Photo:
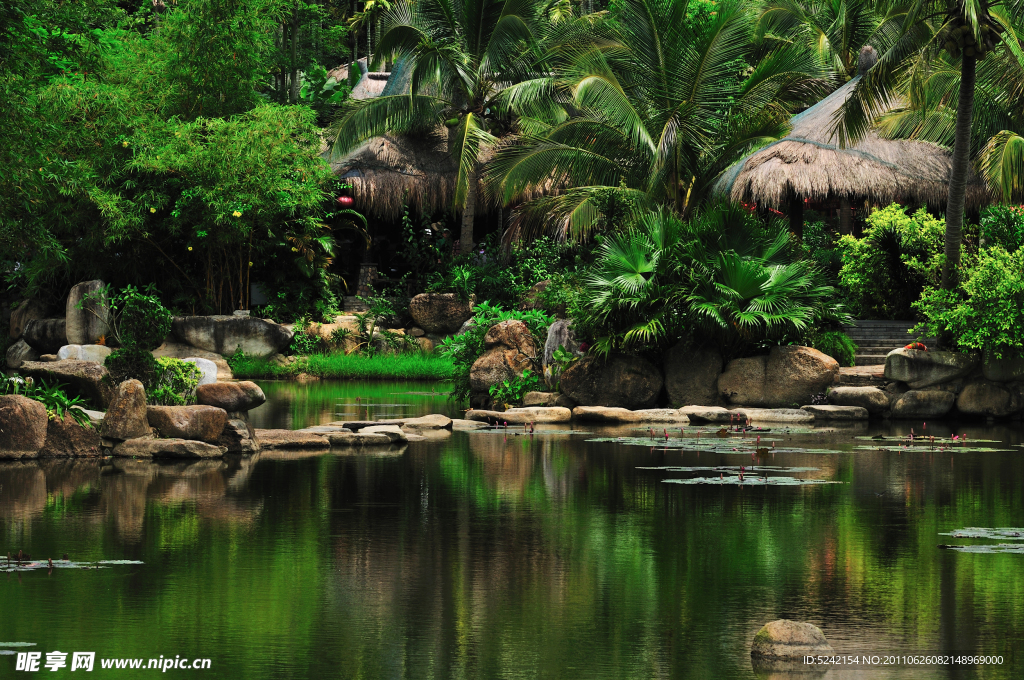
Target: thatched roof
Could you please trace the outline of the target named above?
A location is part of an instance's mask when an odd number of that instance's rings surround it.
[[[861,51],[859,74],[820,102],[791,119],[792,129],[787,136],[745,157],[728,169],[714,186],[715,193],[731,199],[775,208],[784,207],[792,196],[814,200],[846,198],[856,201],[866,199],[879,205],[894,202],[928,204],[938,207],[945,206],[951,163],[951,152],[929,142],[884,139],[871,129],[855,146],[841,149],[833,132],[836,114],[863,75],[878,60],[874,48],[864,47]],[[983,182],[972,172],[967,188],[967,207],[977,207],[989,202],[990,196]]]

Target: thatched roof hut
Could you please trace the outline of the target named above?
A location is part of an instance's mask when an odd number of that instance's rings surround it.
[[[874,130],[869,131],[855,146],[841,149],[833,132],[837,113],[865,73],[879,59],[874,49],[867,45],[861,51],[858,75],[817,104],[792,118],[792,130],[783,138],[745,157],[728,169],[714,186],[715,194],[728,196],[731,200],[757,204],[761,207],[778,208],[791,205],[794,200],[859,202],[866,200],[874,204],[897,202],[945,206],[951,166],[951,152],[935,144],[920,141],[884,139]],[[973,172],[967,187],[967,209],[980,207],[991,199],[984,183]]]

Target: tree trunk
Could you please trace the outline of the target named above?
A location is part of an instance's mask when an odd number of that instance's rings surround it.
[[[298,54],[299,22],[298,11],[294,10],[291,25],[291,85],[290,100],[293,104],[298,102],[299,98],[299,81]]]
[[[972,121],[976,70],[976,57],[964,55],[962,59],[962,69],[957,110],[954,145],[946,211],[945,246],[945,260],[942,273],[942,288],[948,290],[955,288],[957,281],[965,206],[966,184],[969,170]]]
[[[794,233],[802,241],[803,233],[804,203],[802,198],[794,195],[790,197],[789,206],[789,213],[790,231]]]
[[[848,198],[840,198],[840,235],[848,235],[852,234],[852,210],[850,202]]]
[[[474,227],[474,223],[477,198],[477,171],[475,168],[471,171],[468,183],[465,206],[463,212],[460,239],[460,254],[468,254],[473,250]]]

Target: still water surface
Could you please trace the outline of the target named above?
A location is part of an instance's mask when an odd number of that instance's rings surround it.
[[[36,559],[68,554],[72,560],[126,559],[144,563],[95,570],[45,569],[0,575],[0,678],[16,677],[13,651],[95,651],[98,658],[209,657],[210,671],[94,671],[96,677],[307,678],[753,678],[748,645],[762,623],[785,616],[818,624],[840,654],[1001,654],[1002,666],[831,671],[823,678],[1020,678],[1024,673],[1024,554],[976,554],[939,550],[937,544],[994,544],[940,535],[963,527],[1024,527],[1024,437],[1019,426],[955,426],[1005,452],[880,451],[853,447],[872,444],[854,436],[907,433],[912,422],[810,435],[765,434],[783,447],[830,449],[837,453],[777,452],[766,464],[817,468],[797,475],[841,484],[766,487],[672,484],[661,480],[708,475],[638,468],[751,464],[749,455],[586,440],[601,436],[641,436],[629,428],[518,436],[476,431],[369,455],[267,452],[249,458],[169,464],[124,460],[58,460],[0,463],[0,554],[21,549]],[[263,383],[270,401],[252,414],[259,427],[299,427],[333,420],[458,411],[427,383]],[[933,435],[947,435],[955,424],[928,423]],[[79,677],[66,668],[45,677]]]

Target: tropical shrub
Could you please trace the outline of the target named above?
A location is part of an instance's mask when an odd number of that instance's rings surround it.
[[[23,378],[16,376],[0,380],[0,395],[17,394],[38,401],[43,404],[50,420],[63,420],[66,415],[70,415],[81,427],[92,427],[91,421],[88,415],[83,409],[87,402],[79,396],[69,397],[64,390],[64,385],[60,383],[50,385],[44,380],[36,381],[32,378]]]
[[[836,330],[823,330],[811,334],[805,338],[802,344],[812,347],[836,359],[841,366],[855,366],[855,356],[858,346],[846,333]]]
[[[981,241],[986,247],[999,246],[1003,247],[1007,252],[1012,253],[1024,246],[1024,205],[997,205],[989,207],[982,211],[980,222],[980,233]]]
[[[155,378],[150,386],[147,386],[147,403],[158,405],[187,405],[195,403],[197,387],[202,376],[201,370],[196,364],[173,358],[158,358],[156,374],[160,377]]]
[[[86,303],[91,301],[105,303],[109,309],[108,324],[117,343],[124,347],[136,347],[142,350],[150,351],[160,346],[171,330],[172,316],[170,312],[162,303],[157,295],[155,285],[149,284],[144,291],[130,285],[115,293],[112,286],[108,284],[100,291],[88,294],[84,298],[78,305],[79,309],[87,308]]]
[[[920,297],[924,287],[938,283],[941,273],[945,222],[930,215],[923,207],[909,216],[902,206],[894,203],[867,216],[863,239],[844,234],[838,241],[843,263],[838,277],[846,295],[851,312],[861,318],[906,319],[913,317],[913,305]]]
[[[524,397],[527,392],[536,390],[543,386],[543,380],[527,368],[520,376],[516,376],[511,379],[504,380],[501,384],[493,385],[489,388],[489,394],[495,403],[514,405],[521,405]]]
[[[1005,356],[1024,356],[1024,248],[1019,248],[1011,253],[999,245],[981,250],[973,267],[966,259],[961,269],[960,282],[956,289],[949,291],[934,287],[927,288],[922,298],[915,306],[926,319],[914,331],[936,337],[950,337],[962,350],[987,350],[999,359]]]

